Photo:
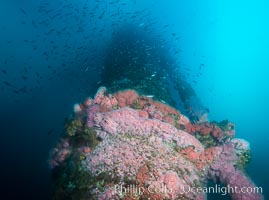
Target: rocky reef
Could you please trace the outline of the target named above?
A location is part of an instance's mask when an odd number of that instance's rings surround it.
[[[116,199],[123,199],[127,200],[134,199],[188,199],[199,200],[206,199],[206,188],[208,180],[212,180],[235,191],[228,193],[233,200],[259,200],[263,197],[255,190],[255,186],[245,173],[245,168],[250,159],[250,151],[249,144],[244,140],[235,138],[235,125],[226,120],[219,122],[210,122],[204,119],[192,122],[179,111],[168,105],[144,95],[139,95],[135,90],[125,90],[111,94],[107,93],[106,88],[101,87],[93,99],[87,98],[84,103],[74,105],[74,113],[66,125],[66,133],[56,146],[51,152],[50,164],[54,181],[52,199],[78,199],[82,200],[95,199],[105,200]],[[247,192],[243,191],[247,188]]]

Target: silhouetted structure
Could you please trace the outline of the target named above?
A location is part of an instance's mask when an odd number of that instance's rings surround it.
[[[171,105],[185,110],[186,114],[193,120],[197,120],[203,114],[208,111],[198,102],[200,102],[190,84],[185,81],[181,76],[179,68],[175,66],[175,62],[164,47],[164,42],[159,39],[153,38],[145,34],[140,27],[126,26],[121,29],[113,37],[111,43],[107,49],[105,54],[104,67],[102,74],[102,85],[106,86],[110,92],[113,92],[124,89],[135,89],[141,94],[150,95],[159,100],[164,101]]]

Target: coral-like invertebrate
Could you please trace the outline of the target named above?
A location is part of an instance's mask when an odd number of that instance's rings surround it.
[[[66,125],[66,131],[69,136],[73,136],[78,132],[82,131],[83,127],[83,124],[81,120],[79,119],[72,119],[74,120],[70,120]]]
[[[228,143],[218,147],[221,151],[221,152],[218,157],[210,166],[208,173],[209,178],[211,178],[215,181],[219,181],[223,183],[224,185],[228,185],[231,190],[232,190],[230,194],[233,200],[249,199],[254,200],[258,200],[262,199],[261,194],[258,194],[254,187],[255,187],[253,183],[237,168],[233,165],[235,164],[237,159],[238,159],[235,154],[234,146],[232,143]],[[242,189],[246,189],[246,187],[249,192],[248,193],[247,191]]]
[[[122,108],[123,107],[129,106],[133,104],[137,99],[138,98],[138,94],[133,90],[124,90],[126,91],[118,92],[116,93],[115,96],[118,102],[118,106]]]
[[[74,118],[67,126],[67,133],[65,141],[68,141],[68,145],[59,144],[52,152],[51,166],[60,166],[65,162],[66,157],[70,155],[69,163],[61,177],[61,186],[56,190],[57,195],[62,194],[64,200],[67,194],[73,198],[86,199],[130,199],[188,199],[199,200],[206,199],[206,194],[198,192],[186,192],[183,188],[204,187],[209,179],[222,182],[222,184],[240,188],[247,187],[253,188],[254,184],[243,173],[244,168],[248,162],[250,149],[248,144],[245,140],[234,139],[234,125],[227,121],[218,122],[200,121],[194,123],[175,109],[170,106],[146,96],[139,96],[137,92],[130,90],[120,91],[114,94],[108,94],[103,86],[98,91],[93,100],[89,98],[82,104],[77,104],[76,109],[78,113],[85,113]],[[257,200],[262,198],[260,194],[248,193],[231,193],[232,200],[250,199]]]
[[[60,141],[55,148],[53,148],[50,154],[50,159],[49,164],[51,168],[55,168],[61,165],[66,159],[70,154],[71,152],[69,144],[69,141],[66,139],[64,139]]]

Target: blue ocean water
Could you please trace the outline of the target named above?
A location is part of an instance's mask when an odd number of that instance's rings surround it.
[[[0,28],[1,32],[0,43],[0,95],[1,153],[2,157],[1,172],[1,193],[8,199],[22,198],[33,199],[49,199],[50,172],[48,165],[49,152],[63,133],[64,121],[71,114],[74,103],[82,101],[86,97],[94,94],[101,83],[101,74],[104,67],[104,56],[113,36],[120,30],[133,27],[144,34],[146,38],[152,38],[172,60],[174,66],[195,91],[202,104],[210,110],[209,117],[212,120],[228,119],[236,124],[236,135],[249,141],[252,149],[252,160],[248,168],[248,174],[257,186],[263,187],[265,199],[269,197],[267,188],[269,163],[266,158],[268,153],[267,144],[269,142],[267,121],[269,94],[268,89],[269,43],[268,14],[269,4],[266,0],[248,1],[215,1],[211,0],[203,1],[195,0],[191,1],[175,0],[168,1],[154,0],[109,0],[105,1],[91,0],[57,0],[53,1],[35,0],[24,2],[17,0],[3,0],[0,4]],[[148,48],[156,48],[153,41]]]

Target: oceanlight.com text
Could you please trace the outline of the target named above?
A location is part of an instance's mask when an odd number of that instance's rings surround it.
[[[261,187],[231,187],[230,185],[224,186],[223,186],[216,184],[215,186],[209,187],[191,187],[187,185],[185,186],[180,187],[179,194],[189,193],[200,194],[198,193],[211,194],[219,194],[224,195],[242,193],[262,194],[263,192],[263,188]],[[172,194],[174,192],[173,189],[169,189],[165,184],[158,188],[151,186],[146,187],[142,187],[137,185],[129,185],[127,186],[125,185],[118,184],[114,186],[114,193],[118,194],[121,196],[130,193],[138,195],[142,195],[145,193],[158,193],[167,194],[171,193]]]

